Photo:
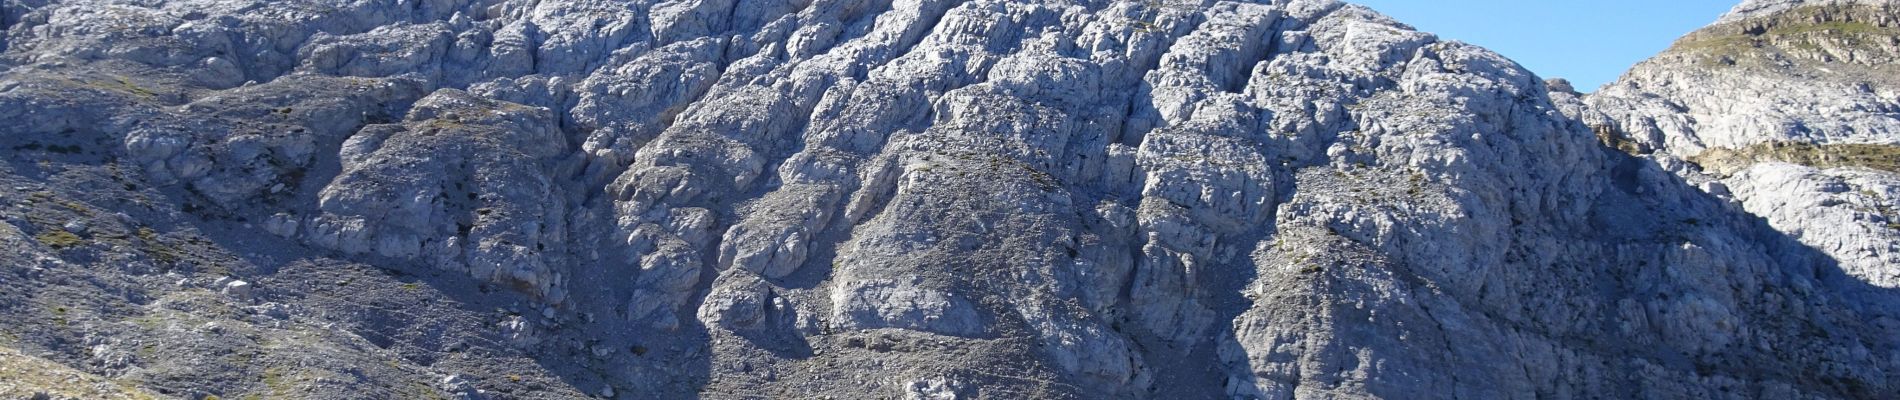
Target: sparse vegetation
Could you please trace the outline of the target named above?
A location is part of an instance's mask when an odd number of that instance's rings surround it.
[[[1672,51],[1700,56],[1698,64],[1711,67],[1732,66],[1746,60],[1773,59],[1772,54],[1792,55],[1799,57],[1816,57],[1829,55],[1830,48],[1864,48],[1882,51],[1880,46],[1868,46],[1869,43],[1884,43],[1891,37],[1900,36],[1900,27],[1883,26],[1854,19],[1854,15],[1878,15],[1878,12],[1853,10],[1860,6],[1844,5],[1826,5],[1805,7],[1780,13],[1769,20],[1753,20],[1713,26],[1684,37],[1675,44]]]
[[[1708,171],[1722,175],[1732,174],[1758,162],[1777,161],[1821,168],[1857,167],[1900,173],[1900,146],[1877,144],[1842,144],[1822,145],[1794,142],[1770,142],[1737,149],[1711,149],[1688,159]]]
[[[1639,155],[1645,152],[1641,145],[1630,138],[1618,129],[1612,126],[1602,125],[1597,125],[1591,127],[1600,143],[1606,146],[1631,155]]]
[[[417,382],[412,382],[408,391],[408,397],[413,399],[436,400],[446,400],[448,398],[425,383]]]
[[[131,95],[148,100],[157,98],[157,92],[142,86],[122,76],[112,76],[107,78],[80,80],[76,79],[65,79],[66,82],[75,86],[85,87],[105,91],[116,92]]]
[[[36,240],[45,245],[57,249],[65,249],[78,247],[85,244],[85,240],[76,234],[60,229],[50,229],[35,236]]]
[[[91,215],[91,209],[83,203],[71,200],[61,200],[60,205],[70,210],[83,215]]]
[[[285,378],[283,370],[277,367],[268,367],[263,372],[260,381],[263,384],[268,395],[272,397],[280,397],[290,389],[289,383]]]
[[[1885,198],[1879,194],[1870,190],[1861,189],[1858,194],[1862,195],[1863,200],[1872,205],[1870,210],[1863,208],[1863,210],[1876,214],[1881,218],[1883,226],[1890,230],[1900,231],[1900,210],[1896,210],[1885,202]]]
[[[150,400],[158,397],[138,389],[132,383],[107,379],[54,362],[23,354],[15,349],[0,347],[0,383],[0,398],[33,398],[34,393],[44,393],[53,398]]]
[[[53,314],[52,321],[59,326],[66,326],[70,324],[69,316],[70,310],[63,306],[51,306],[49,312]]]
[[[143,244],[138,248],[154,260],[163,263],[172,263],[182,260],[185,255],[182,249],[162,241],[157,232],[148,227],[140,227],[136,234]]]
[[[1821,33],[1831,35],[1848,35],[1883,34],[1892,29],[1858,21],[1840,21],[1836,20],[1817,23],[1784,25],[1775,27],[1768,31],[1768,35],[1796,35],[1812,33]]]

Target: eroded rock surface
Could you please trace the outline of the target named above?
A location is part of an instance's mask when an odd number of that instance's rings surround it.
[[[1210,398],[1402,397],[1407,398],[1867,398],[1900,389],[1893,216],[1896,180],[1888,173],[1763,163],[1720,177],[1690,162],[1705,149],[1770,143],[1896,145],[1890,57],[1897,52],[1888,2],[1752,3],[1612,87],[1586,97],[1535,76],[1499,54],[1414,30],[1364,7],[1326,0],[1192,2],[1171,8],[1145,2],[1049,0],[283,1],[5,1],[0,40],[0,142],[11,154],[0,175],[6,292],[22,297],[0,315],[29,323],[0,329],[2,343],[169,396],[359,397]],[[238,292],[197,282],[227,275],[248,284]]]
[[[1715,196],[1733,200],[1750,213],[1765,218],[1772,226],[1831,257],[1854,279],[1884,288],[1900,287],[1900,245],[1893,183],[1900,175],[1900,80],[1896,80],[1895,57],[1900,54],[1900,2],[1867,0],[1841,1],[1758,0],[1741,4],[1715,24],[1682,38],[1670,50],[1639,65],[1621,80],[1584,98],[1590,106],[1569,109],[1595,127],[1600,136],[1630,152],[1679,166],[1673,170]]]

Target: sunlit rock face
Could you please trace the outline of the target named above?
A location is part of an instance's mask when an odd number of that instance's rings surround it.
[[[29,325],[91,328],[0,331],[58,361],[175,396],[559,398],[580,397],[987,398],[1875,398],[1898,389],[1900,325],[1897,178],[1877,164],[1895,140],[1892,5],[1882,2],[1750,3],[1603,90],[1584,96],[1480,47],[1437,39],[1358,5],[1316,0],[1180,3],[1076,0],[224,1],[6,1],[0,17],[0,130],[14,158],[0,176],[15,187],[0,234],[18,271],[0,294],[53,284],[95,306],[79,312],[0,307]],[[217,330],[275,339],[221,341],[169,331],[181,309],[230,311]],[[193,279],[242,276],[243,295],[209,296]],[[53,267],[93,272],[90,287],[62,277]],[[177,241],[143,225],[203,234]],[[138,343],[185,343],[137,356]],[[124,264],[167,271],[133,275]],[[138,184],[87,185],[111,177]]]
[[[1777,229],[1826,254],[1855,279],[1887,289],[1900,287],[1900,199],[1895,196],[1900,170],[1900,77],[1900,3],[1889,1],[1762,1],[1742,3],[1716,24],[1686,36],[1666,52],[1639,65],[1620,80],[1584,98],[1589,110],[1574,112],[1608,138],[1625,143],[1626,150],[1656,158],[1686,160],[1676,172],[1713,195],[1730,199],[1749,213],[1763,217]]]

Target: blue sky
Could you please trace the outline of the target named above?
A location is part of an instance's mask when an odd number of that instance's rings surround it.
[[[1580,91],[1593,91],[1601,85],[1614,80],[1632,65],[1665,49],[1677,38],[1713,21],[1741,0],[1345,0],[1366,5],[1422,30],[1438,34],[1441,38],[1458,40],[1486,47],[1513,59],[1545,78],[1561,77],[1571,80]]]

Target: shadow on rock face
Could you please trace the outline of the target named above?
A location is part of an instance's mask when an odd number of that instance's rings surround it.
[[[1895,308],[1900,292],[1867,284],[1843,272],[1831,257],[1772,228],[1731,201],[1704,193],[1648,160],[1603,147],[1606,174],[1585,221],[1560,225],[1559,232],[1517,230],[1514,243],[1539,250],[1511,250],[1501,267],[1514,271],[1487,276],[1441,276],[1368,243],[1321,230],[1283,225],[1281,241],[1310,235],[1324,252],[1307,255],[1298,250],[1265,255],[1263,263],[1287,265],[1283,274],[1263,273],[1251,295],[1255,307],[1236,318],[1239,341],[1223,337],[1223,356],[1251,364],[1257,378],[1235,377],[1229,390],[1267,396],[1362,392],[1381,397],[1414,395],[1420,386],[1444,386],[1446,398],[1574,391],[1616,397],[1694,397],[1713,389],[1747,396],[1864,398],[1891,390],[1893,361],[1883,358],[1897,350]],[[1283,375],[1276,367],[1290,363],[1302,368],[1340,371]],[[1459,291],[1446,280],[1482,280],[1478,291]],[[1301,342],[1309,343],[1305,349],[1262,348],[1273,343]],[[1537,226],[1550,221],[1523,220],[1521,226]],[[1555,242],[1542,242],[1530,235],[1550,235]],[[1827,365],[1856,365],[1872,367],[1839,369]]]

